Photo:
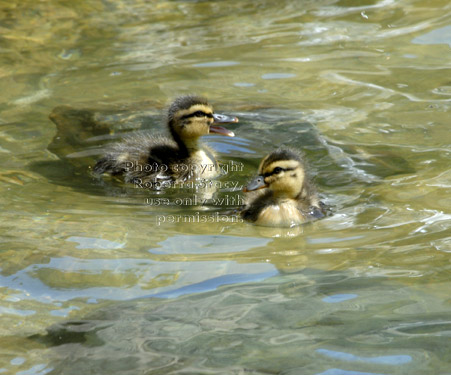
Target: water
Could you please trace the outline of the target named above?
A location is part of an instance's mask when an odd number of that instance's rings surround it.
[[[153,1],[129,1],[41,2],[1,2],[0,106],[0,222],[1,232],[0,373],[27,374],[322,374],[326,375],[399,374],[449,374],[451,351],[449,343],[450,328],[451,187],[449,113],[451,100],[450,61],[451,8],[448,1],[264,1]],[[242,162],[242,166],[216,179],[217,186],[197,192],[191,188],[154,192],[92,178],[89,168],[103,144],[137,129],[164,131],[161,114],[172,97],[193,92],[207,96],[218,112],[237,115],[241,123],[229,126],[237,137],[210,136],[205,139],[225,164]],[[333,208],[331,217],[293,229],[261,228],[230,219],[240,197],[240,188],[254,174],[262,156],[282,143],[303,150],[323,200]],[[79,139],[73,144],[55,141],[56,127],[47,117],[60,104],[85,110],[114,132],[104,137],[75,132]],[[155,205],[156,198],[167,198],[170,204]]]

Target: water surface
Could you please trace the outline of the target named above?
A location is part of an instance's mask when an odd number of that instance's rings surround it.
[[[280,1],[87,1],[78,3],[66,1],[30,2],[1,2],[0,107],[0,245],[1,325],[0,373],[31,374],[294,374],[351,375],[376,374],[449,374],[451,213],[451,188],[449,115],[451,99],[450,50],[451,7],[448,1]],[[89,169],[103,145],[133,131],[164,131],[163,114],[172,97],[192,92],[207,96],[217,111],[238,116],[241,122],[231,126],[236,138],[204,137],[225,165],[241,163],[242,167],[226,172],[208,189],[198,190],[188,187],[158,193],[92,177]],[[282,144],[303,150],[322,199],[333,208],[331,217],[293,229],[261,228],[232,219],[230,213],[243,197],[239,189],[254,173],[264,154]],[[47,116],[60,104],[87,111],[108,128],[108,135],[77,133],[75,144],[55,141],[56,128]],[[156,199],[165,197],[171,204],[156,205]]]

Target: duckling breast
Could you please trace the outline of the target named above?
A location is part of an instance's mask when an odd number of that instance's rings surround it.
[[[212,153],[212,152],[207,149],[200,149],[193,153],[190,157],[188,163],[192,165],[189,166],[195,170],[196,178],[209,179],[217,177],[220,173],[219,166]]]
[[[295,203],[288,201],[277,204],[270,205],[262,209],[254,224],[266,226],[289,227],[299,225],[308,221],[308,218],[300,211]]]

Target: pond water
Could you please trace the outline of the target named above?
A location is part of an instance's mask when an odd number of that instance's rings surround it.
[[[451,6],[448,0],[196,1],[92,0],[84,1],[0,1],[1,52],[0,57],[0,289],[0,374],[281,374],[285,375],[450,374],[451,362],[451,194],[450,146],[451,64]],[[134,130],[164,132],[163,110],[174,97],[188,92],[207,96],[217,112],[239,116],[241,122],[229,126],[237,137],[205,136],[205,140],[228,169],[207,190],[188,187],[157,192],[93,177],[90,170],[102,145]],[[323,201],[331,206],[332,216],[292,229],[258,227],[234,219],[232,213],[242,198],[241,187],[253,176],[262,157],[281,144],[303,150]],[[56,126],[48,117],[54,108],[66,104],[78,110],[72,118],[74,138],[55,139]],[[89,135],[75,126],[83,113],[109,128],[107,135]],[[170,204],[156,204],[164,197]]]

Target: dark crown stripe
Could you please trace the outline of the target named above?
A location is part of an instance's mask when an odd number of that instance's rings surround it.
[[[297,161],[301,164],[303,164],[303,161],[299,153],[287,148],[279,148],[271,153],[265,158],[261,167],[261,170],[263,170],[273,163],[278,161],[289,160],[293,160]]]

